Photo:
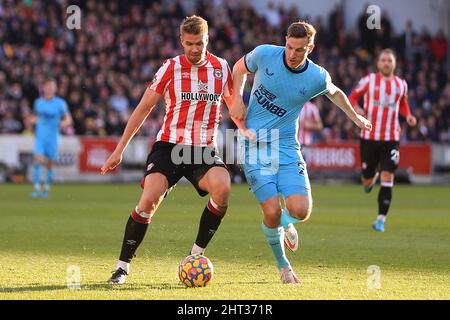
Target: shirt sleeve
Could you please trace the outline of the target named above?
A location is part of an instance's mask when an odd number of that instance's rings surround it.
[[[34,99],[33,106],[33,113],[36,115],[38,115],[38,99],[36,99],[35,101]]]
[[[164,94],[165,90],[166,90],[167,86],[173,77],[173,68],[174,64],[172,60],[168,58],[159,69],[152,80],[147,87],[155,91],[160,94]]]
[[[69,113],[68,105],[67,104],[65,100],[61,100],[61,116],[64,116]]]
[[[323,68],[321,68],[322,80],[320,84],[319,91],[313,98],[322,95],[329,93],[334,94],[337,88],[335,86],[332,82],[331,77],[327,70]]]
[[[350,103],[351,101],[352,106],[356,106],[361,97],[361,96],[365,94],[369,88],[369,82],[370,84],[369,76],[366,76],[359,81],[358,85],[354,88],[349,97]]]
[[[263,45],[260,45],[250,52],[245,55],[244,58],[244,62],[246,67],[249,72],[254,73],[258,70],[258,67],[261,62],[261,58],[265,47],[267,47]]]
[[[407,99],[408,93],[408,87],[406,81],[403,81],[404,86],[405,90],[403,95],[401,98],[400,102],[400,106],[399,110],[401,115],[405,117],[406,117],[411,114],[410,107]]]

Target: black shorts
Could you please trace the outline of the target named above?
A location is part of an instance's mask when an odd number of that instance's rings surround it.
[[[361,162],[362,174],[364,178],[370,178],[374,177],[377,170],[383,171],[387,171],[394,174],[399,165],[400,155],[399,141],[378,141],[362,139],[360,141],[360,148]]]
[[[162,174],[168,179],[169,189],[173,187],[183,176],[193,184],[200,196],[206,196],[208,192],[200,188],[198,184],[201,179],[206,173],[210,169],[214,167],[222,167],[229,170],[222,160],[216,153],[215,149],[210,147],[197,147],[186,145],[176,144],[160,141],[155,142],[151,151],[147,158],[146,165],[146,170],[141,183],[143,187],[143,182],[148,174],[157,172]]]

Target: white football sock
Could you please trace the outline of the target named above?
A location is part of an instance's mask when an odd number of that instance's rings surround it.
[[[129,274],[130,268],[130,263],[129,263],[119,260],[116,267],[116,270],[120,268],[121,268],[126,271],[127,274]]]
[[[385,222],[386,218],[386,216],[384,215],[378,215],[377,218],[377,220],[381,220],[381,221]]]
[[[205,249],[200,247],[194,243],[194,244],[191,250],[191,254],[203,254]]]

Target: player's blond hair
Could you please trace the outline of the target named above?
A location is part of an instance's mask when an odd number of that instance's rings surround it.
[[[208,25],[207,21],[203,18],[199,16],[195,15],[190,16],[185,18],[180,26],[180,35],[183,35],[185,33],[196,35],[203,34],[208,34]]]
[[[384,48],[386,49],[381,50],[378,56],[378,60],[380,58],[382,54],[391,54],[394,58],[395,61],[396,59],[396,54],[394,50],[389,48]]]
[[[295,22],[290,25],[287,31],[287,37],[300,38],[308,38],[308,44],[314,44],[314,39],[317,32],[313,25],[310,24],[304,21],[297,21],[299,22]]]

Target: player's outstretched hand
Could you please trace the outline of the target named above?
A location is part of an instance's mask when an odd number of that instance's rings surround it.
[[[355,122],[355,123],[359,128],[364,129],[368,131],[371,131],[372,129],[372,123],[364,117],[358,114],[356,119]]]
[[[122,160],[122,154],[115,151],[114,151],[106,161],[102,167],[101,168],[101,174],[103,175],[110,171],[114,170],[121,162]]]
[[[250,141],[254,141],[256,138],[256,132],[254,130],[248,129],[239,129],[240,134],[247,138]]]
[[[412,127],[416,125],[417,123],[416,117],[410,114],[410,116],[409,114],[406,118],[406,122],[407,120],[408,125]]]

